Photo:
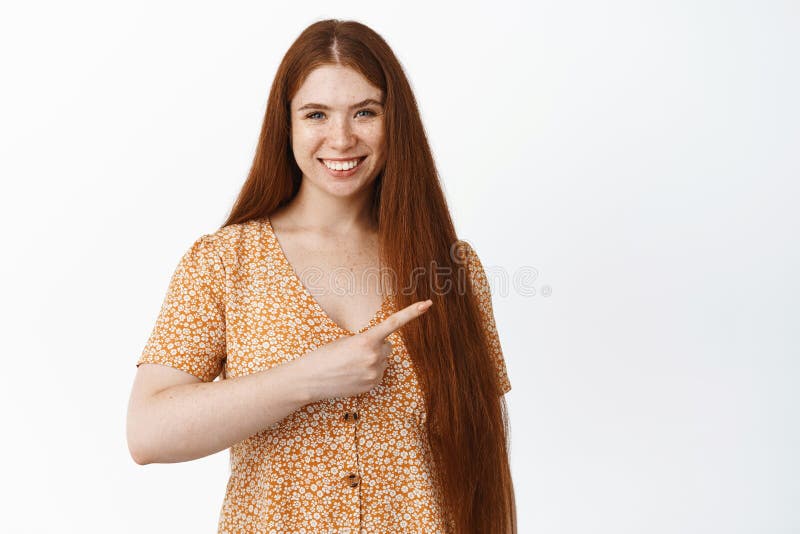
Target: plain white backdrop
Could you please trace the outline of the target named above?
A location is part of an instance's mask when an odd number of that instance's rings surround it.
[[[251,164],[269,88],[281,57],[303,28],[321,18],[355,19],[370,25],[392,45],[412,82],[459,234],[473,244],[488,271],[536,269],[535,294],[494,293],[495,314],[512,385],[508,398],[512,429],[512,459],[521,534],[784,534],[800,532],[800,396],[799,217],[795,208],[800,196],[800,6],[793,1],[578,1],[517,3],[239,2],[20,2],[0,7],[0,161],[2,230],[2,351],[6,379],[0,390],[3,428],[2,531],[12,533],[214,533],[228,476],[228,451],[184,464],[136,466],[124,440],[126,408],[135,368],[178,260],[198,236],[215,231],[224,220]]]

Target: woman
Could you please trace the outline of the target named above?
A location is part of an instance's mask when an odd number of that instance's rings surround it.
[[[396,57],[380,35],[358,22],[327,20],[310,25],[290,47],[279,68],[272,87],[253,166],[226,223],[214,233],[199,237],[181,260],[173,276],[157,322],[139,361],[128,413],[128,443],[136,463],[187,461],[231,448],[231,473],[219,521],[219,532],[413,532],[516,533],[514,495],[508,461],[507,418],[503,395],[510,387],[494,321],[486,275],[474,249],[457,238],[410,86]],[[351,286],[342,292],[336,274],[346,273]]]

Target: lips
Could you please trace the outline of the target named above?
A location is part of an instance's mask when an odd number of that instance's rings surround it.
[[[345,177],[350,177],[360,170],[360,168],[367,156],[343,159],[338,158],[336,159],[324,159],[328,161],[344,162],[357,161],[357,164],[352,168],[345,170],[338,170],[329,168],[325,163],[323,158],[317,158],[323,168],[332,176],[340,178]]]
[[[355,156],[357,157],[343,158],[316,158],[325,165],[324,161],[341,163],[346,162],[357,161],[357,165],[361,163],[368,156],[359,156],[361,157]]]

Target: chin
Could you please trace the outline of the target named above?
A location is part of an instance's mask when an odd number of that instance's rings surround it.
[[[313,186],[328,193],[328,194],[339,197],[348,197],[359,193],[368,188],[371,188],[374,184],[375,179],[373,178],[367,181],[357,179],[353,180],[344,179],[340,180],[326,176],[322,176],[313,180]]]
[[[325,184],[324,190],[331,195],[344,198],[356,195],[362,192],[365,188],[369,187],[369,184]]]

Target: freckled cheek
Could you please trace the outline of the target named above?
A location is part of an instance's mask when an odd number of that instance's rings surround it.
[[[359,136],[371,146],[377,148],[382,147],[384,140],[384,133],[382,125],[376,124],[372,125],[366,126],[360,130]]]
[[[324,140],[324,135],[319,131],[303,129],[299,129],[292,132],[292,144],[296,157],[301,158],[310,158],[318,150],[320,145]]]

